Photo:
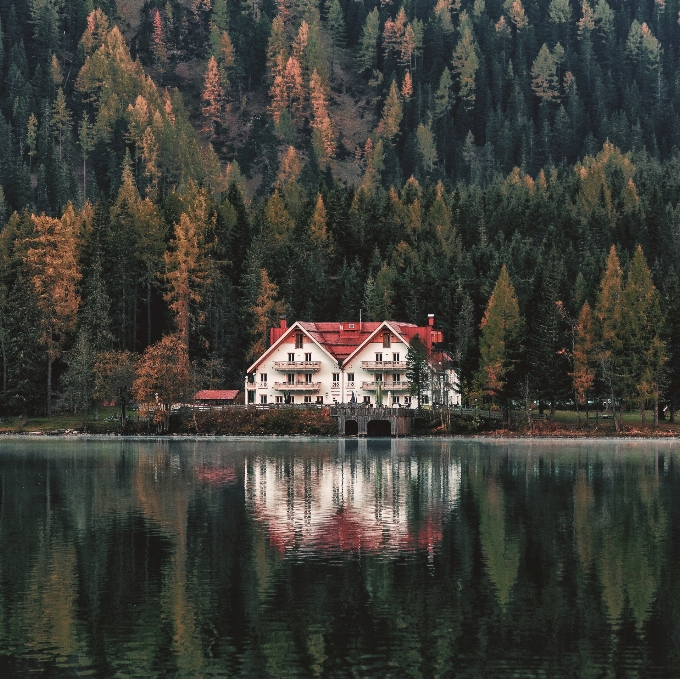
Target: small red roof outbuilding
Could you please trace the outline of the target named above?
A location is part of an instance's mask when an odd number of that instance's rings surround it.
[[[233,401],[239,393],[239,390],[201,390],[196,393],[194,399],[197,401]]]

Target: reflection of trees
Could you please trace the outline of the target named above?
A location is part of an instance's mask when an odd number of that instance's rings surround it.
[[[550,676],[617,676],[617,662],[632,663],[626,642],[637,644],[635,662],[666,663],[680,636],[680,590],[666,556],[679,511],[671,502],[680,474],[657,474],[657,464],[624,457],[583,460],[575,454],[534,455],[480,444],[408,443],[376,452],[347,447],[341,455],[336,443],[256,443],[240,454],[199,444],[100,445],[96,455],[74,453],[36,462],[0,457],[0,654],[15,650],[27,664],[52,664],[54,677],[76,664],[98,676],[310,676],[457,676],[474,667],[478,676],[510,676],[519,657]],[[342,551],[319,539],[303,550],[305,526],[315,525],[317,511],[336,518],[338,506],[354,518],[334,525],[355,548]],[[366,520],[393,541],[391,552],[352,542]],[[272,517],[292,527],[291,542],[272,541]],[[258,514],[262,506],[275,488],[275,514]],[[257,467],[268,483],[251,485]],[[329,503],[319,503],[314,493],[324,487]]]
[[[603,597],[611,619],[616,625],[620,621],[627,600],[639,629],[647,619],[659,585],[665,554],[665,544],[668,527],[668,517],[659,496],[659,479],[657,466],[653,457],[651,463],[627,461],[625,472],[616,462],[612,474],[612,484],[607,493],[596,499],[594,492],[583,471],[579,474],[574,489],[574,508],[576,540],[582,567],[587,571],[594,559],[603,589]]]
[[[479,474],[473,477],[472,483],[479,508],[479,531],[482,548],[490,578],[495,586],[500,605],[504,607],[509,603],[512,588],[516,580],[520,561],[520,549],[517,537],[508,535],[505,512],[505,499],[503,490],[492,477],[485,479]]]

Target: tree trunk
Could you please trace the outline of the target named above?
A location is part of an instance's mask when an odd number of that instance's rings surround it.
[[[643,403],[641,407],[641,424],[643,427],[646,426],[646,415],[645,404]]]
[[[674,400],[672,396],[669,401],[669,422],[673,425],[675,421],[674,412]]]
[[[614,421],[615,431],[618,432],[619,430],[619,423],[616,417],[616,410],[614,394],[613,389],[610,394],[611,400],[611,408],[613,423]]]
[[[656,397],[654,403],[654,427],[658,427],[659,421],[659,401],[658,397]]]
[[[151,293],[150,282],[147,282],[147,346],[151,346]]]
[[[53,360],[50,354],[48,352],[47,377],[47,406],[46,411],[47,417],[51,417],[51,402],[52,380],[52,366]]]

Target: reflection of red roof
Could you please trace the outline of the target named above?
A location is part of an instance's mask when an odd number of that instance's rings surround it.
[[[233,468],[200,466],[195,469],[195,475],[198,480],[213,485],[218,486],[227,485],[236,481],[237,477],[235,470]]]
[[[200,390],[195,395],[195,400],[234,400],[238,394],[238,390]]]

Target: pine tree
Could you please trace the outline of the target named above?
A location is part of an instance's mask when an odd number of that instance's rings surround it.
[[[587,423],[588,419],[588,401],[594,384],[596,373],[596,352],[594,319],[587,300],[583,305],[574,329],[573,364],[573,371],[572,375],[577,404],[581,406],[585,405]]]
[[[647,266],[642,249],[638,246],[630,266],[625,287],[622,296],[622,317],[621,330],[623,337],[623,363],[626,381],[624,387],[629,401],[638,403],[641,411],[642,424],[646,424],[645,415],[645,406],[650,400],[654,403],[655,425],[658,421],[658,403],[661,391],[664,365],[667,359],[665,345],[661,333],[664,323],[659,292],[653,284],[651,272]]]
[[[30,243],[26,255],[26,263],[31,274],[31,281],[35,290],[41,314],[41,342],[46,347],[47,359],[47,416],[52,414],[52,367],[54,362],[60,355],[70,330],[74,327],[79,303],[78,287],[81,276],[78,259],[80,223],[73,208],[70,204],[60,220],[44,216],[33,218],[35,234]]]
[[[152,21],[151,49],[155,63],[158,68],[164,68],[168,60],[167,48],[166,47],[162,16],[157,8],[154,8],[151,13]]]
[[[531,72],[532,76],[532,87],[536,95],[543,100],[548,101],[552,101],[559,98],[559,84],[557,74],[557,63],[555,58],[550,52],[544,42],[540,50],[538,55],[534,61]]]
[[[189,348],[190,325],[200,323],[203,314],[196,311],[196,306],[201,302],[203,291],[210,281],[210,270],[207,259],[205,232],[206,224],[183,212],[174,228],[174,238],[170,244],[170,248],[165,254],[166,273],[165,277],[170,287],[164,298],[174,313],[177,333],[185,347]]]
[[[344,47],[346,38],[346,32],[343,12],[340,4],[338,0],[332,0],[328,11],[327,24],[328,29],[331,39],[331,80],[334,76],[335,56],[336,49]]]
[[[476,85],[476,74],[479,67],[479,61],[477,57],[474,38],[472,30],[469,26],[465,26],[460,39],[453,53],[452,62],[453,70],[459,80],[459,91],[458,95],[462,101],[464,108],[469,110],[473,108],[476,97],[475,91]]]
[[[601,283],[595,314],[597,319],[597,359],[602,377],[608,389],[611,407],[616,430],[619,430],[619,422],[616,416],[616,409],[618,401],[623,392],[622,367],[624,346],[622,332],[622,296],[623,292],[622,273],[615,247],[612,244]]]
[[[380,22],[378,10],[376,6],[367,16],[363,28],[359,42],[359,47],[357,55],[357,62],[361,72],[372,72],[377,66],[378,42],[380,35],[379,26]]]
[[[381,136],[388,140],[393,139],[399,132],[403,114],[402,104],[400,95],[396,80],[393,80],[384,106],[380,124]]]
[[[312,74],[309,87],[311,104],[313,113],[311,124],[313,131],[313,138],[314,148],[320,163],[324,164],[333,157],[336,149],[335,133],[328,113],[326,93],[318,73],[315,68]]]
[[[503,405],[507,405],[513,384],[514,373],[517,364],[522,325],[517,298],[505,264],[503,266],[488,303],[481,325],[480,350],[480,367],[477,378],[477,382],[481,390],[495,401],[499,401]]]
[[[278,324],[279,317],[285,313],[285,305],[282,301],[277,299],[278,295],[278,286],[270,281],[266,268],[259,271],[259,292],[251,311],[254,321],[252,327],[253,342],[248,351],[247,356],[252,359],[259,357],[267,348],[269,337],[269,329]]]
[[[216,133],[216,125],[221,124],[223,119],[224,91],[222,85],[218,66],[215,57],[211,56],[209,60],[204,80],[204,85],[202,93],[202,100],[204,104],[202,108],[203,126],[200,131],[208,134],[210,137],[214,137]]]
[[[428,388],[430,381],[430,370],[426,346],[421,339],[419,335],[416,334],[411,341],[407,352],[406,361],[407,365],[406,372],[409,394],[417,398],[418,409],[421,409],[422,396],[424,391]]]

